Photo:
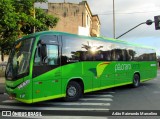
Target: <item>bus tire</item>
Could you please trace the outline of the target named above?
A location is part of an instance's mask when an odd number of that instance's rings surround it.
[[[70,102],[72,101],[76,101],[81,97],[82,93],[82,88],[78,82],[74,81],[70,81],[67,86],[66,93],[65,101]]]
[[[132,84],[134,88],[141,86],[140,85],[140,76],[136,73],[135,75],[134,73],[133,80],[133,84]]]

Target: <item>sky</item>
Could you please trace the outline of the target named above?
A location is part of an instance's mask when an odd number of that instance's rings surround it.
[[[154,16],[156,16],[160,15],[160,0],[114,0],[115,12],[115,30],[116,28],[115,36],[117,37],[130,29],[143,22],[145,22],[150,19],[150,20],[154,21]],[[155,27],[154,22],[153,24],[149,26],[145,24],[141,25],[120,38],[122,40],[129,42],[150,46],[155,48],[157,52],[158,55],[160,55],[160,30],[155,30]],[[86,0],[88,3],[90,7],[92,14],[98,14],[101,24],[101,28],[100,33],[101,31],[101,36],[110,37],[108,38],[113,38],[113,0]],[[65,0],[65,2],[68,2],[77,3],[77,4],[83,0]],[[48,0],[48,2],[56,2],[61,3],[59,2],[64,2],[64,0]]]

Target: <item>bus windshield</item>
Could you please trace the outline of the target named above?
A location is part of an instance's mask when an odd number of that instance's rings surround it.
[[[33,41],[34,38],[28,38],[30,39],[21,40],[15,43],[12,49],[9,57],[8,64],[6,70],[6,79],[16,79],[21,77],[29,73],[29,63],[31,56],[31,52]]]

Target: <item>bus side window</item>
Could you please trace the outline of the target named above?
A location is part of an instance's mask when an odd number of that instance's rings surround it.
[[[44,65],[42,64],[44,63],[46,65],[58,65],[58,46],[56,45],[46,45],[47,50],[47,54],[46,58],[41,58],[39,51],[39,48],[38,47],[40,47],[39,45],[37,48],[36,50],[34,62],[34,66]],[[44,60],[46,61],[41,61]]]
[[[58,46],[56,45],[47,45],[47,64],[50,65],[58,65]]]

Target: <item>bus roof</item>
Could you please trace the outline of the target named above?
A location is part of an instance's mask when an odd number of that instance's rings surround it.
[[[139,44],[130,43],[123,40],[116,39],[104,37],[100,36],[101,37],[95,37],[83,36],[75,34],[68,33],[66,32],[52,31],[40,31],[42,32],[38,32],[27,35],[19,39],[20,40],[22,40],[30,37],[34,37],[46,34],[53,34],[54,33],[56,35],[64,35],[73,36],[77,37],[84,38],[92,40],[106,41],[110,42],[115,43],[125,44],[131,46],[144,48],[151,49],[155,49],[153,47],[141,45]]]

